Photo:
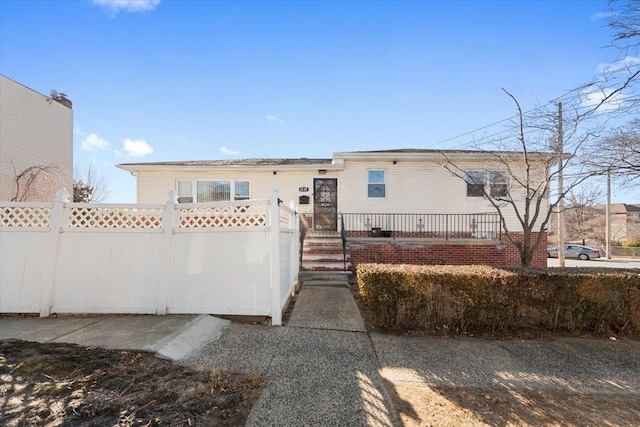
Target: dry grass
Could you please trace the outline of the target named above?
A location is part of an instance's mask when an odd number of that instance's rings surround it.
[[[63,426],[106,425],[131,426],[135,425],[156,426],[230,426],[243,425],[264,384],[264,377],[221,372],[197,372],[154,357],[150,352],[110,351],[102,349],[88,349],[72,344],[37,343],[14,340],[0,341],[0,426]]]

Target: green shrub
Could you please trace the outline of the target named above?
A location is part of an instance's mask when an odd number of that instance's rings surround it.
[[[590,269],[502,269],[485,266],[425,266],[403,265],[361,264],[357,267],[357,278],[361,300],[375,326],[393,331],[420,330],[434,331],[442,329],[463,331],[474,329],[510,330],[533,327],[570,330],[611,331],[620,334],[640,334],[640,274],[630,270]]]

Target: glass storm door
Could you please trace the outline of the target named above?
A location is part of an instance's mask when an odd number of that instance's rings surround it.
[[[313,218],[314,230],[321,231],[337,231],[337,178],[331,178],[327,179],[321,178],[314,178],[314,203]]]

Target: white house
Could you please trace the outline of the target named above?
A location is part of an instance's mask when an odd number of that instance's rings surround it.
[[[502,152],[500,159],[492,152],[457,150],[396,149],[379,151],[335,152],[332,159],[261,159],[132,163],[117,165],[137,177],[137,198],[139,203],[159,203],[165,200],[168,190],[177,189],[179,202],[190,203],[225,200],[263,199],[274,182],[280,189],[280,197],[286,204],[293,200],[302,214],[309,215],[308,225],[316,232],[341,230],[341,220],[349,237],[389,236],[395,240],[406,238],[476,238],[500,240],[501,227],[496,211],[484,194],[520,199],[523,190],[511,181],[522,173],[522,153],[508,153],[508,162]],[[531,162],[536,180],[544,180],[549,174],[550,154],[535,153],[540,160]],[[513,210],[503,209],[509,231],[523,230]],[[455,164],[457,176],[444,166]],[[543,212],[547,209],[547,200],[543,198],[541,207]],[[525,207],[518,200],[519,208]]]
[[[478,187],[485,184],[491,193],[513,191],[509,176],[514,170],[509,171],[495,159],[494,153],[488,152],[453,150],[442,151],[418,149],[395,150],[334,153],[333,159],[258,159],[137,163],[119,164],[119,168],[129,171],[137,177],[137,203],[159,203],[165,200],[167,192],[175,188],[178,192],[179,202],[198,202],[260,198],[267,194],[272,183],[276,183],[280,189],[281,199],[287,203],[291,200],[298,204],[302,213],[315,214],[314,230],[335,229],[335,224],[323,224],[322,219],[338,213],[425,214],[467,214],[492,213],[496,211]],[[443,153],[460,168],[468,172],[473,184],[455,176],[444,167]],[[520,227],[514,216],[507,218],[510,228]],[[546,176],[546,164],[540,161],[538,174]]]
[[[50,98],[0,74],[0,200],[43,201],[50,201],[54,199],[56,191],[61,187],[72,188],[73,151],[73,115],[71,102],[62,94],[52,93]]]

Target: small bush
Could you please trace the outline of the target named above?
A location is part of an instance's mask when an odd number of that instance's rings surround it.
[[[630,270],[590,269],[501,269],[485,266],[426,266],[404,265],[359,264],[357,271],[359,291],[364,307],[377,327],[395,331],[420,330],[434,331],[440,329],[464,331],[474,329],[511,330],[534,327],[570,330],[611,331],[620,334],[640,334],[640,274]]]

